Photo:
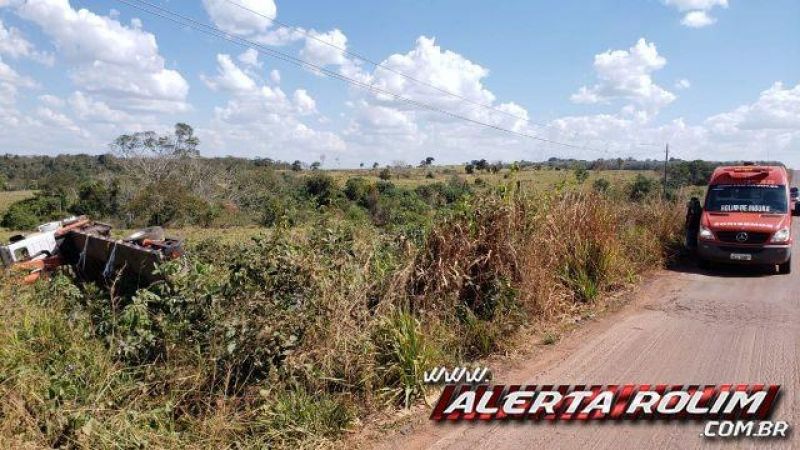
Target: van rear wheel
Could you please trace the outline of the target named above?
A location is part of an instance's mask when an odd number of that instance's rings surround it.
[[[791,257],[788,262],[779,265],[779,273],[782,274],[790,274],[791,272]]]

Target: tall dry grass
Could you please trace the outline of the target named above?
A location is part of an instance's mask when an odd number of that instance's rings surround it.
[[[635,276],[660,265],[673,255],[673,251],[680,238],[682,208],[670,202],[624,203],[599,194],[572,192],[561,195],[547,196],[524,194],[508,198],[486,197],[478,199],[466,210],[436,225],[430,232],[426,244],[416,253],[408,284],[408,299],[410,310],[448,314],[463,304],[484,318],[490,318],[503,287],[513,289],[516,303],[524,307],[528,314],[549,317],[557,315],[572,303],[592,301],[602,292],[630,282]]]

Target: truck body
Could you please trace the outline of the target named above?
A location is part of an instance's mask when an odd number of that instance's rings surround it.
[[[746,165],[718,167],[711,177],[701,217],[697,238],[697,251],[702,263],[719,262],[742,264],[779,266],[780,273],[789,273],[791,269],[792,228],[792,209],[790,205],[790,190],[788,173],[784,167]]]
[[[26,236],[14,236],[9,244],[0,246],[0,262],[7,268],[21,274],[23,283],[34,283],[45,274],[65,264],[73,266],[76,274],[83,279],[104,282],[119,278],[138,286],[145,286],[161,279],[155,268],[162,262],[180,257],[183,253],[182,242],[177,239],[165,237],[163,229],[155,227],[142,230],[124,239],[114,239],[111,235],[111,226],[80,216],[40,225],[36,232]]]

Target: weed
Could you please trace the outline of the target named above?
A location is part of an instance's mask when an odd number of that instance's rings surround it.
[[[553,345],[558,342],[559,338],[558,334],[555,333],[551,331],[547,331],[542,337],[542,341],[541,341],[543,345]]]
[[[376,348],[378,375],[385,387],[383,389],[390,402],[409,407],[416,398],[424,397],[426,389],[424,381],[424,373],[436,364],[438,356],[422,332],[419,321],[408,312],[396,311],[378,323],[373,338]]]

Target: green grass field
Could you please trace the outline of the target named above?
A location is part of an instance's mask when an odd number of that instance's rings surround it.
[[[484,172],[466,173],[463,166],[436,166],[428,168],[408,168],[390,169],[391,177],[389,181],[399,186],[410,187],[448,180],[452,176],[458,176],[472,183],[479,179],[490,185],[506,182],[510,179],[519,180],[523,187],[534,189],[551,187],[564,180],[574,179],[573,170],[551,170],[547,169],[537,170],[527,168],[511,175],[507,169],[503,170],[498,173]],[[605,178],[613,184],[632,180],[638,174],[655,177],[655,173],[651,171],[611,170],[591,171],[586,184],[590,184],[599,178]],[[361,169],[357,170],[331,170],[325,171],[342,185],[350,177],[362,177],[372,181],[379,180],[380,169]]]
[[[471,184],[476,184],[480,181],[489,186],[518,180],[522,188],[528,190],[546,190],[562,182],[576,180],[573,171],[548,169],[536,170],[529,168],[513,173],[506,169],[494,174],[488,171],[467,174],[463,166],[434,166],[425,168],[408,168],[390,169],[391,177],[390,181],[399,186],[409,188],[436,182],[444,182],[456,175]],[[262,226],[246,226],[228,227],[223,230],[194,227],[187,227],[170,230],[170,234],[183,238],[189,243],[198,242],[202,240],[212,238],[231,243],[248,239],[266,231]],[[604,178],[614,185],[620,186],[631,181],[640,174],[655,178],[656,174],[652,171],[605,170],[591,172],[584,186],[590,187],[596,179]],[[379,180],[380,169],[352,169],[348,170],[324,170],[333,177],[340,186],[344,185],[347,179],[354,177],[362,177],[372,181]],[[15,202],[34,196],[35,191],[0,191],[0,216]],[[19,233],[19,230],[10,230],[0,227],[0,242],[6,242],[11,235]],[[114,235],[120,237],[127,235],[131,230],[116,229]],[[312,174],[310,170],[303,174]]]

